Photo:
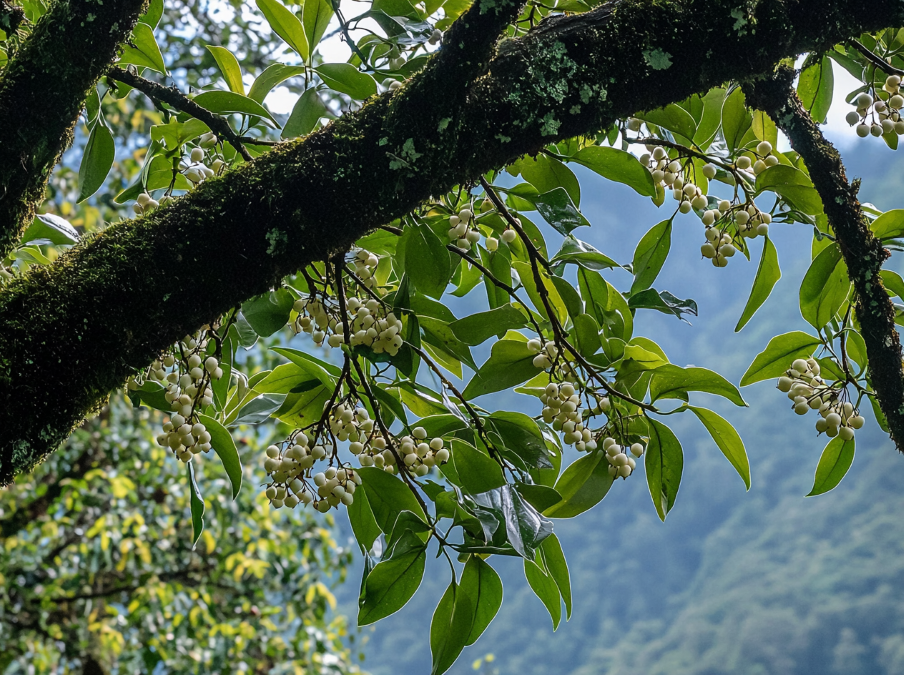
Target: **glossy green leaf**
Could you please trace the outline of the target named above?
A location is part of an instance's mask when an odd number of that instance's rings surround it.
[[[426,544],[422,547],[413,549],[397,557],[382,561],[377,564],[365,580],[358,616],[358,625],[363,626],[371,624],[400,610],[410,599],[420,585],[423,576],[426,560]]]
[[[770,295],[775,285],[781,277],[781,273],[776,248],[767,236],[764,240],[764,246],[750,295],[740,318],[735,328],[735,332],[740,331],[749,321]]]
[[[658,515],[663,522],[675,502],[683,471],[683,452],[679,440],[668,427],[654,419],[648,419],[650,438],[646,449],[644,466],[650,493]]]
[[[305,0],[302,11],[302,23],[308,47],[308,54],[303,57],[306,62],[310,61],[310,57],[320,42],[334,14],[333,7],[330,0]]]
[[[795,167],[779,164],[763,170],[756,178],[756,188],[758,193],[768,190],[776,193],[805,213],[811,215],[817,215],[823,212],[822,200],[808,176]]]
[[[346,63],[334,63],[319,65],[315,70],[321,77],[326,85],[339,92],[346,94],[356,100],[363,100],[377,93],[377,84],[372,76],[359,70],[350,64]]]
[[[371,549],[374,543],[381,533],[381,529],[377,523],[366,494],[366,489],[363,485],[355,491],[353,503],[347,507],[348,516],[356,541],[367,551]]]
[[[362,479],[371,509],[378,525],[385,534],[390,534],[398,516],[403,511],[410,511],[422,519],[426,520],[423,510],[412,492],[402,480],[378,468],[372,467],[365,467],[357,470]]]
[[[577,227],[590,226],[589,222],[578,209],[569,195],[564,188],[559,187],[534,197],[533,201],[543,218],[555,229],[565,237]]]
[[[55,214],[49,213],[45,214],[37,214],[32,223],[26,230],[19,241],[23,244],[33,242],[38,243],[44,241],[57,245],[70,245],[78,242],[80,238],[78,231],[65,219]]]
[[[241,95],[245,95],[244,84],[242,80],[241,69],[237,59],[229,50],[223,47],[207,45],[207,49],[211,52],[230,90]]]
[[[554,265],[558,263],[572,263],[589,270],[600,270],[615,267],[619,267],[618,263],[585,242],[576,239],[572,234],[565,238],[559,251],[550,262]]]
[[[256,0],[257,5],[274,31],[285,42],[304,59],[309,52],[309,47],[302,23],[294,13],[287,8],[278,0]]]
[[[631,287],[631,294],[651,287],[659,273],[669,253],[671,240],[672,221],[670,219],[661,222],[654,226],[642,237],[635,250],[633,261],[633,269],[635,277]]]
[[[231,482],[233,499],[238,496],[242,483],[242,464],[234,440],[228,430],[215,419],[203,414],[198,414],[199,420],[206,428],[211,437],[210,444],[219,457]]]
[[[643,196],[651,197],[656,193],[651,172],[632,154],[616,148],[600,146],[589,146],[578,151],[571,159],[589,168],[606,179],[622,183],[627,185]]]
[[[834,90],[834,78],[831,60],[827,57],[823,57],[820,61],[811,65],[803,70],[800,75],[797,90],[803,106],[817,123],[824,123],[832,102]]]
[[[681,394],[691,391],[706,392],[720,396],[739,406],[747,406],[737,388],[722,376],[715,372],[704,368],[694,367],[684,368],[669,364],[656,368],[650,383],[650,392],[651,400],[655,401],[664,398],[685,398]],[[626,350],[626,355],[633,348],[629,346]]]
[[[452,459],[463,488],[473,495],[483,493],[505,485],[506,482],[499,463],[467,442],[459,439],[452,439]]]
[[[153,29],[157,26],[162,16],[164,8],[164,4],[163,0],[150,0],[147,8],[144,14],[139,17],[139,21],[148,25]]]
[[[289,139],[307,135],[313,131],[321,117],[327,116],[327,109],[315,88],[310,88],[299,97],[282,131],[282,138]]]
[[[463,393],[464,397],[470,399],[486,394],[507,389],[527,381],[542,370],[532,364],[535,354],[528,349],[525,341],[503,339],[498,341],[493,345],[489,359],[482,365],[468,384]]]
[[[819,329],[826,325],[834,316],[846,299],[851,286],[846,265],[837,246],[827,247],[814,259],[801,284],[800,291],[800,308],[803,318],[815,328]]]
[[[608,463],[603,457],[604,453],[596,452],[580,458],[570,465],[559,478],[555,485],[555,490],[563,497],[562,501],[544,511],[544,515],[554,518],[570,518],[589,510],[605,497],[612,485],[614,479],[608,472]]]
[[[146,23],[140,22],[135,25],[130,40],[121,46],[122,52],[119,64],[124,65],[130,64],[136,66],[149,68],[163,74],[167,73],[163,58],[153,33],[153,29]]]
[[[453,579],[444,593],[433,615],[430,628],[430,643],[432,658],[431,675],[440,675],[448,670],[457,659],[463,649],[474,618],[475,608],[472,603],[470,595],[463,592]]]
[[[580,183],[572,171],[559,160],[540,153],[535,158],[527,157],[523,158],[518,164],[522,177],[537,188],[538,193],[544,193],[559,187],[565,190],[575,204],[580,204]]]
[[[889,239],[904,236],[904,209],[894,209],[886,212],[879,216],[871,223],[870,227],[876,237],[880,239]]]
[[[500,577],[490,565],[477,556],[471,556],[466,564],[461,577],[460,592],[467,595],[471,599],[471,604],[475,609],[471,626],[465,642],[465,646],[473,644],[490,624],[500,608],[503,598],[503,587]]]
[[[508,303],[495,309],[476,313],[450,323],[450,327],[457,338],[468,345],[478,345],[495,335],[502,335],[510,329],[517,329],[526,325],[527,319],[523,313]]]
[[[733,150],[737,148],[750,127],[752,122],[752,117],[746,106],[745,99],[740,87],[736,87],[724,100],[722,111],[722,132],[729,150]]]
[[[561,618],[561,603],[559,591],[554,580],[550,577],[534,562],[523,560],[525,576],[531,588],[546,608],[550,615],[554,631],[558,628]]]
[[[552,534],[544,540],[540,547],[544,564],[549,575],[555,582],[566,608],[566,619],[570,619],[572,611],[572,594],[570,576],[566,559],[560,543],[556,535]]]
[[[714,412],[707,409],[690,406],[688,408],[697,416],[709,432],[719,448],[742,478],[749,491],[751,483],[749,461],[743,442],[738,433],[730,423]]]
[[[536,421],[523,413],[503,410],[492,413],[486,419],[487,428],[494,433],[493,442],[502,441],[500,449],[508,460],[522,462],[527,468],[553,468],[547,450],[546,440]]]
[[[696,123],[693,117],[685,110],[681,107],[675,104],[670,104],[661,108],[640,115],[640,117],[651,123],[690,139],[694,137],[696,130]]]
[[[79,203],[91,196],[102,186],[113,164],[115,156],[115,146],[112,134],[104,124],[96,123],[92,129],[85,147],[79,170]]]
[[[260,337],[268,337],[280,329],[286,326],[294,303],[294,297],[288,290],[280,288],[242,303],[242,312],[247,322]]]
[[[839,484],[850,468],[853,462],[855,451],[855,439],[846,442],[839,436],[829,441],[824,450],[818,463],[812,489],[806,496],[816,496],[832,490]]]
[[[451,274],[451,263],[449,251],[438,237],[428,226],[411,226],[405,229],[400,245],[404,247],[405,255],[405,271],[410,281],[419,291],[436,298],[441,297],[449,281]]]
[[[272,89],[289,78],[304,74],[305,71],[303,66],[293,66],[277,63],[273,63],[268,66],[254,81],[248,93],[249,98],[261,104]]]
[[[212,112],[219,114],[227,114],[238,113],[266,119],[276,126],[276,121],[270,113],[258,102],[241,94],[230,91],[209,91],[201,93],[194,97],[194,102]]]
[[[193,531],[192,546],[193,550],[203,530],[204,526],[203,516],[205,511],[205,503],[197,484],[194,473],[194,466],[192,462],[187,462],[186,467],[189,484],[190,498],[190,507]]]
[[[812,355],[816,348],[821,343],[819,338],[800,331],[793,331],[772,338],[765,349],[755,357],[754,361],[741,378],[740,385],[745,386],[761,381],[782,376],[796,358],[806,358]]]

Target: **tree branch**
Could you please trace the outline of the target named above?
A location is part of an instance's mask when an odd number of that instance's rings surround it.
[[[209,111],[188,98],[175,86],[167,87],[142,77],[127,70],[117,67],[112,67],[108,73],[108,77],[134,88],[140,91],[156,102],[163,102],[180,111],[188,114],[205,123],[213,132],[227,140],[247,162],[253,159],[244,146],[241,139],[232,129],[226,119]]]
[[[757,32],[738,30],[730,6],[705,0],[652,4],[646,0],[627,0],[586,13],[547,20],[522,38],[506,41],[491,59],[495,33],[510,20],[477,2],[446,35],[439,55],[401,90],[384,94],[303,139],[284,144],[139,219],[115,224],[96,237],[89,237],[49,267],[35,266],[0,292],[0,485],[38,461],[64,440],[70,429],[136,369],[147,365],[165,347],[249,297],[264,292],[286,274],[345,249],[366,232],[408,212],[422,202],[556,140],[603,129],[621,117],[674,102],[732,79],[770,71],[779,60],[816,48],[824,48],[861,33],[904,22],[904,6],[893,0],[878,0],[866,11],[855,0],[762,0],[746,20]],[[655,49],[669,55],[672,66],[657,70],[648,65],[643,52]],[[406,157],[403,167],[391,157]]]
[[[783,66],[772,77],[744,84],[744,90],[748,103],[765,111],[788,138],[807,166],[813,183],[822,200],[825,212],[834,232],[856,294],[856,314],[867,349],[871,381],[881,409],[887,420],[891,436],[899,450],[904,453],[904,373],[900,341],[894,321],[895,313],[893,304],[884,287],[879,274],[882,264],[890,255],[871,231],[857,198],[857,189],[848,182],[839,153],[823,135],[798,98],[792,86],[794,70]]]
[[[0,83],[0,222],[0,259],[11,251],[34,216],[36,206],[43,198],[47,181],[52,169],[71,142],[74,128],[88,92],[115,58],[118,47],[129,35],[147,0],[109,0],[105,3],[88,0],[57,1],[37,23],[31,35],[5,68]]]

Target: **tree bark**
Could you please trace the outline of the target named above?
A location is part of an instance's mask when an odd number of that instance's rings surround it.
[[[420,203],[554,141],[603,129],[619,118],[676,101],[724,82],[770,71],[779,60],[807,51],[826,48],[853,35],[904,23],[904,5],[894,0],[761,0],[749,14],[730,1],[696,0],[665,3],[623,0],[584,14],[548,19],[522,38],[503,41],[494,57],[491,43],[502,26],[475,20],[475,30],[446,36],[443,49],[426,70],[397,92],[384,94],[304,139],[285,144],[219,178],[208,180],[183,198],[140,219],[122,222],[87,240],[49,267],[32,269],[0,293],[0,485],[38,462],[135,370],[148,364],[164,347],[312,261],[327,259],[373,228],[408,212]],[[461,21],[493,15],[493,0],[480,0]],[[476,46],[489,35],[489,47],[470,50],[455,45]]]
[[[813,184],[820,196],[856,294],[856,315],[867,350],[871,383],[898,450],[904,451],[904,372],[900,342],[895,323],[895,309],[879,274],[882,263],[891,256],[871,231],[857,198],[857,189],[849,183],[839,153],[823,135],[797,96],[792,86],[794,70],[783,66],[772,76],[745,84],[744,89],[748,103],[766,112],[787,137],[806,165]]]
[[[72,139],[74,127],[89,91],[114,60],[118,48],[129,35],[148,0],[58,0],[36,24],[30,37],[7,65],[0,81],[0,221],[0,258],[5,257],[15,246],[24,230],[33,220],[36,205],[42,202],[47,181],[53,168]]]

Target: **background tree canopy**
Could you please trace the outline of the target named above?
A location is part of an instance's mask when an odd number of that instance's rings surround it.
[[[904,437],[904,385],[894,297],[904,298],[904,280],[884,265],[904,233],[904,212],[861,204],[837,153],[819,131],[834,99],[833,63],[856,78],[847,119],[855,134],[895,148],[903,130],[901,80],[904,12],[899,4],[771,0],[755,6],[698,2],[516,3],[504,0],[419,4],[376,0],[355,13],[329,0],[187,5],[122,0],[103,5],[74,1],[2,6],[5,56],[0,83],[0,119],[18,132],[0,139],[0,255],[0,481],[17,483],[3,498],[5,613],[1,637],[9,661],[117,668],[220,669],[242,657],[245,669],[352,669],[343,622],[326,611],[348,558],[325,528],[333,509],[344,510],[365,561],[357,609],[358,626],[372,625],[406,606],[424,579],[447,578],[427,632],[434,674],[444,672],[488,627],[501,606],[503,557],[514,558],[556,627],[581,599],[555,527],[595,507],[615,485],[642,472],[659,520],[675,506],[684,470],[685,418],[696,419],[749,490],[751,471],[744,442],[713,396],[741,408],[748,404],[714,358],[679,367],[653,337],[639,335],[648,314],[685,322],[698,313],[697,301],[673,294],[659,283],[673,244],[694,226],[702,263],[723,279],[746,257],[757,270],[733,331],[748,325],[781,278],[775,228],[812,231],[811,249],[788,252],[808,263],[799,286],[799,311],[807,325],[771,325],[748,359],[739,386],[770,380],[827,440],[808,494],[832,491],[847,473],[868,416],[901,447]],[[661,212],[632,236],[633,256],[589,244],[581,194],[589,175],[626,186]],[[74,137],[78,158],[54,167]],[[272,106],[292,97],[287,115]]]

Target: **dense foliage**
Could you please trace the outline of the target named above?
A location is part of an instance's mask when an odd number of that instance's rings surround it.
[[[812,415],[816,433],[830,438],[816,468],[811,496],[836,488],[850,466],[867,406],[887,432],[904,412],[880,394],[873,381],[894,374],[869,371],[875,343],[900,353],[893,329],[884,339],[861,323],[882,307],[864,307],[838,223],[830,222],[808,158],[780,147],[779,130],[792,122],[749,107],[739,81],[725,84],[579,137],[537,144],[536,152],[440,195],[357,239],[351,250],[332,250],[272,287],[187,333],[148,364],[135,364],[124,391],[153,427],[156,462],[140,479],[161,482],[156,472],[180,472],[184,486],[158,503],[137,497],[134,477],[120,465],[113,477],[137,507],[173,509],[178,495],[191,503],[185,541],[212,556],[210,579],[232,558],[215,546],[239,546],[237,518],[201,466],[218,457],[233,494],[256,515],[248,527],[269,528],[260,508],[328,512],[345,508],[366,562],[357,623],[367,626],[400,610],[418,589],[434,546],[452,578],[433,615],[429,633],[434,673],[444,672],[489,626],[503,599],[494,556],[520,557],[526,579],[557,624],[572,613],[572,582],[553,521],[587,512],[642,465],[656,514],[663,520],[676,503],[685,457],[669,416],[687,413],[699,420],[749,489],[750,468],[743,440],[728,420],[697,401],[701,391],[745,407],[739,388],[711,368],[675,365],[655,340],[634,333],[636,312],[659,312],[680,320],[697,312],[696,303],[655,286],[679,223],[696,223],[703,261],[729,274],[739,258],[759,258],[756,278],[735,330],[740,331],[764,304],[782,273],[769,228],[798,222],[812,228],[811,265],[800,287],[800,311],[810,328],[776,334],[752,361],[739,385],[774,379],[798,415]],[[170,51],[157,43],[164,2],[152,0],[123,50],[118,64],[88,96],[78,178],[63,171],[54,188],[74,198],[57,200],[59,214],[38,215],[4,265],[7,293],[19,292],[68,247],[58,266],[107,238],[82,235],[127,204],[144,225],[170,213],[237,174],[253,182],[258,162],[278,162],[282,140],[311,136],[331,118],[367,120],[381,101],[405,98],[427,76],[467,77],[469,68],[431,66],[466,49],[445,32],[473,28],[475,41],[511,8],[508,4],[375,0],[364,13],[348,19],[331,0],[308,0],[301,6],[266,0],[234,10],[242,22],[271,29],[206,46],[218,69],[210,78],[181,77],[191,96],[151,81],[168,75]],[[832,60],[858,78],[850,124],[895,148],[903,128],[899,70],[904,31],[889,28],[805,57],[795,86],[805,120],[823,121],[833,98]],[[631,260],[618,261],[582,240],[581,184],[570,164],[628,186],[661,208],[664,217],[640,238]],[[411,137],[397,146],[384,139],[390,175],[385,192],[419,181],[424,139]],[[904,233],[904,210],[880,211],[865,205],[864,237],[894,249]],[[552,7],[530,2],[505,30],[510,41],[529,34],[546,15],[594,10],[581,0],[565,0]],[[274,535],[289,550],[291,585],[302,583],[314,544],[288,528]],[[904,297],[904,279],[884,269],[866,282],[890,308],[890,296]],[[532,397],[531,414],[493,408],[486,397],[508,389]],[[267,109],[267,96],[286,81],[300,94],[285,120]],[[10,60],[46,7],[27,2],[24,24],[5,41]],[[350,51],[347,62],[325,62],[319,50],[333,25]],[[655,47],[642,52],[646,72],[680,68],[670,53]],[[560,62],[549,88],[566,87],[569,60],[558,42],[543,57]],[[266,256],[282,257],[291,239],[276,227],[267,231]],[[91,511],[101,557],[115,543],[104,539],[104,515]],[[550,114],[540,120],[540,136],[557,138],[562,122]],[[266,60],[250,53],[274,34],[282,41]],[[620,268],[633,275],[629,288],[620,291],[609,279]],[[735,32],[753,31],[752,15],[737,9]],[[123,614],[135,620],[155,607],[140,600]],[[125,560],[142,564],[141,547],[133,542]],[[587,87],[582,106],[608,96]],[[194,36],[182,52],[202,58]],[[240,451],[235,438],[247,438],[256,451]],[[568,446],[582,455],[564,467]],[[433,135],[456,121],[443,117]],[[51,601],[41,590],[31,602]]]

